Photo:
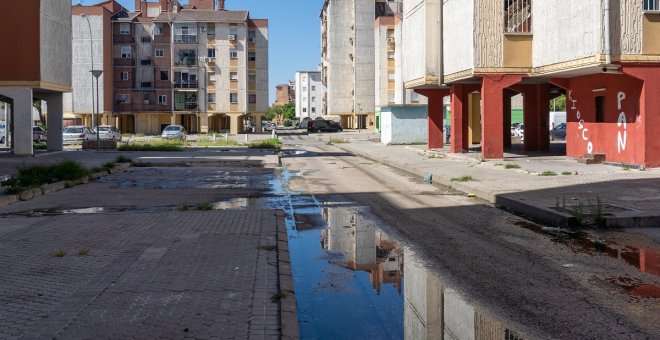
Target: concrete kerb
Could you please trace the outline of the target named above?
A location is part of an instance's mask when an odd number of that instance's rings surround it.
[[[280,300],[280,317],[281,333],[282,339],[299,339],[299,332],[295,292],[293,282],[288,244],[288,238],[284,212],[278,210],[276,213],[277,229],[278,268],[279,280],[279,287],[280,293],[284,295]]]

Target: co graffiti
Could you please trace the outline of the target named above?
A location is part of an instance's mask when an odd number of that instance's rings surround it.
[[[627,117],[624,111],[622,111],[623,102],[626,98],[626,93],[621,91],[617,93],[617,108],[619,112],[617,120],[617,126],[618,128],[616,142],[617,140],[617,146],[618,154],[626,150],[627,140]],[[569,90],[568,94],[568,98],[572,105],[571,109],[576,111],[576,118],[578,122],[578,130],[581,131],[581,138],[587,142],[587,153],[593,153],[594,146],[589,136],[589,128],[585,127],[585,122],[577,106],[578,100],[572,99],[572,90]]]

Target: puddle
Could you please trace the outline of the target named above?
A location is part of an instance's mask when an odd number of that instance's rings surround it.
[[[620,245],[614,242],[606,241],[582,231],[575,231],[556,228],[545,227],[525,221],[517,220],[512,222],[513,224],[540,234],[549,236],[552,241],[566,246],[575,252],[579,252],[594,255],[603,255],[619,259],[643,272],[651,274],[656,276],[660,276],[660,252],[656,249],[645,248],[628,245]]]
[[[130,176],[106,176],[98,180],[98,183],[109,183],[114,184],[116,188],[124,189],[128,188],[151,189],[230,189],[267,188],[268,181],[273,176],[269,174],[249,173],[246,171],[209,170],[202,168],[198,168],[185,171],[183,176],[180,175],[176,176],[171,173],[180,174],[180,169],[156,168],[134,169],[143,173]]]
[[[232,198],[225,200],[213,203],[213,209],[216,210],[239,209],[260,208],[266,208],[268,204],[269,200],[267,197],[258,197],[254,198]]]
[[[412,250],[404,249],[401,243],[382,230],[383,223],[375,220],[352,202],[318,202],[313,195],[288,190],[288,180],[302,174],[293,174],[283,169],[281,183],[274,183],[274,200],[278,200],[285,210],[293,277],[296,293],[300,338],[363,339],[441,339],[450,334],[456,339],[485,338],[522,339],[519,335],[485,312],[467,303],[457,291],[451,289],[423,265]]]

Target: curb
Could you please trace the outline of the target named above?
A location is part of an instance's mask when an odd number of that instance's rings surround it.
[[[277,227],[277,238],[279,286],[280,293],[284,295],[280,301],[280,313],[281,339],[299,339],[299,332],[295,292],[293,282],[291,267],[290,255],[288,245],[287,231],[283,212],[278,210],[276,213]]]

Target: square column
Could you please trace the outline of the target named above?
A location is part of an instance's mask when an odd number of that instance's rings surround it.
[[[510,148],[512,144],[511,141],[511,123],[512,125],[511,118],[511,98],[516,95],[516,92],[512,90],[506,89],[504,93],[503,110],[503,128],[504,144],[504,148]]]
[[[13,142],[12,147],[14,155],[33,155],[32,119],[32,112],[33,92],[31,88],[13,88],[0,88],[0,94],[13,99],[12,110],[12,136]]]
[[[233,114],[228,114],[226,115],[230,117],[230,127],[229,125],[230,134],[235,135],[239,134],[240,129],[241,131],[242,123],[242,118],[241,120],[242,114],[240,113],[235,113]]]
[[[423,89],[414,91],[428,98],[428,118],[427,122],[428,128],[428,137],[427,148],[430,149],[441,148],[444,146],[443,139],[443,123],[444,110],[443,101],[444,97],[450,94],[450,89]]]
[[[261,133],[263,132],[262,125],[264,118],[264,114],[262,113],[253,113],[253,114],[255,118],[255,126],[256,124],[255,131],[257,133]]]
[[[477,144],[481,144],[481,106],[480,97],[479,93],[468,93],[468,112],[469,110],[468,119],[468,145]]]
[[[209,113],[207,112],[202,112],[199,114],[200,124],[200,133],[208,133],[209,129]]]
[[[482,97],[483,112],[482,117],[482,157],[486,159],[503,159],[504,139],[502,127],[504,123],[504,90],[508,87],[520,82],[522,79],[522,75],[487,75],[482,78],[482,89],[481,93]]]
[[[63,151],[63,136],[62,132],[63,128],[63,93],[53,93],[40,96],[46,101],[48,106],[47,125],[48,126],[47,133],[47,151]]]
[[[451,88],[451,131],[450,135],[452,153],[458,153],[467,152],[469,149],[468,127],[469,119],[469,93],[479,90],[480,86],[476,84],[454,84]]]

